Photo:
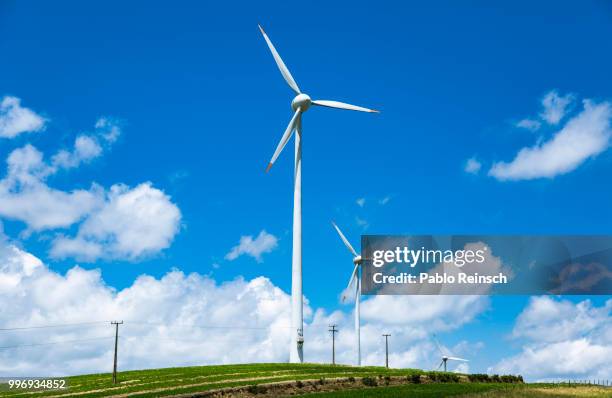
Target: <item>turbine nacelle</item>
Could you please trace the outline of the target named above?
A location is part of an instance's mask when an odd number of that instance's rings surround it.
[[[297,109],[301,109],[301,112],[305,112],[309,108],[312,103],[312,102],[311,98],[307,95],[302,93],[299,93],[292,101],[291,106],[294,111],[297,111]]]
[[[354,257],[353,262],[355,265],[358,265],[362,263],[362,259],[361,255],[356,255],[358,256]]]

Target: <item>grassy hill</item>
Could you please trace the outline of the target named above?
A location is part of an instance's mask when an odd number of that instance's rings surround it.
[[[536,395],[550,393],[552,387],[541,385],[532,386],[519,383],[500,383],[498,378],[483,382],[470,382],[467,376],[441,372],[425,372],[414,369],[387,369],[379,367],[358,367],[311,364],[250,364],[173,368],[119,372],[117,385],[113,385],[110,373],[68,377],[69,388],[61,391],[6,391],[5,387],[0,396],[15,397],[114,397],[153,397],[176,396],[186,397],[205,396],[273,397],[305,394],[315,397],[437,397],[480,394],[487,397],[499,396],[504,397],[598,396],[594,395]],[[581,388],[571,388],[569,393],[582,393]],[[485,379],[472,376],[472,381]],[[590,390],[591,394],[599,394],[600,391]],[[528,395],[506,395],[521,394],[528,390]],[[510,377],[503,381],[514,381]],[[601,393],[607,393],[604,388]]]

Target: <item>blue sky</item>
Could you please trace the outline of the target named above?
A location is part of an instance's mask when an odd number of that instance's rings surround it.
[[[29,142],[48,156],[71,145],[78,133],[92,130],[96,119],[110,117],[121,127],[121,136],[104,155],[75,169],[53,174],[46,182],[61,190],[88,189],[93,181],[105,187],[121,182],[131,187],[146,181],[169,196],[181,213],[180,229],[169,248],[137,259],[101,258],[91,262],[49,256],[54,230],[24,234],[24,221],[4,216],[4,232],[58,273],[64,273],[77,263],[86,269],[100,269],[105,283],[119,290],[129,287],[141,273],[160,278],[173,268],[208,275],[220,283],[241,276],[248,280],[263,274],[284,291],[290,291],[292,188],[292,153],[287,149],[269,174],[263,172],[291,116],[292,93],[282,79],[256,26],[261,22],[302,89],[314,98],[335,99],[382,110],[380,116],[316,108],[304,115],[303,182],[304,292],[313,308],[346,309],[337,300],[349,277],[351,262],[329,223],[333,218],[356,245],[361,233],[480,234],[610,234],[612,189],[610,185],[612,153],[605,148],[569,170],[547,178],[501,180],[487,174],[495,162],[511,162],[519,150],[553,139],[565,122],[581,112],[583,98],[600,104],[612,98],[612,6],[605,2],[511,2],[495,5],[483,1],[461,6],[454,2],[430,2],[426,5],[361,2],[315,2],[298,9],[290,2],[251,3],[189,2],[161,3],[4,1],[0,7],[0,96],[19,97],[22,104],[48,120],[44,131],[0,141],[2,158]],[[443,337],[449,346],[464,340],[485,342],[490,356],[500,358],[518,351],[520,344],[495,344],[509,333],[529,297],[493,297],[489,307],[472,322]],[[231,261],[224,257],[242,236],[257,236],[262,229],[278,238],[278,246],[259,261],[245,255]],[[535,131],[515,126],[523,119],[537,120],[545,96],[552,91],[573,98],[560,125],[540,120],[541,128]],[[465,172],[465,163],[472,157],[481,165],[477,173]],[[492,361],[476,359],[473,369],[482,370]],[[61,232],[73,236],[79,227],[72,225]],[[609,297],[590,297],[601,307]],[[576,303],[586,298],[566,298]]]

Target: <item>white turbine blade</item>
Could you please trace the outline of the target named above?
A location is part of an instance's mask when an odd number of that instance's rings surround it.
[[[297,125],[298,120],[301,112],[301,109],[298,108],[294,114],[287,127],[266,169],[266,172],[269,171],[272,166],[287,143],[291,137]]]
[[[435,369],[437,370],[441,368],[444,362],[443,360],[442,360],[438,367]]]
[[[356,257],[358,256],[357,252],[355,250],[344,235],[336,224],[332,221],[332,224],[334,228],[335,228],[341,239],[352,254]]]
[[[293,90],[296,94],[300,94],[301,92],[297,84],[275,48],[268,36],[260,25],[258,25],[261,32],[270,50],[281,73],[288,84]]]
[[[450,360],[460,361],[469,362],[469,360],[461,358],[455,357],[448,357],[449,361]]]
[[[348,291],[352,285],[356,280],[356,275],[359,265],[360,264],[356,264],[350,278],[346,288],[345,291],[346,292]],[[343,303],[346,299],[346,293],[342,296],[342,301]]]
[[[349,110],[365,112],[374,113],[380,113],[379,111],[349,104],[336,101],[324,100],[313,100],[312,104],[320,106]]]
[[[433,334],[433,339],[438,349],[442,355],[443,356],[445,356],[446,355],[438,341],[435,334]]]

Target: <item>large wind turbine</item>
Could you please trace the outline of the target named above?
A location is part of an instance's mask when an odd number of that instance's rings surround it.
[[[447,369],[447,361],[450,360],[466,362],[469,362],[469,360],[452,356],[452,354],[448,353],[449,354],[445,353],[438,341],[435,335],[433,335],[433,338],[437,347],[440,352],[442,356],[441,358],[441,362],[436,369],[436,370],[440,369],[440,367],[444,366],[444,370],[446,373]]]
[[[333,227],[335,228],[341,239],[353,256],[353,261],[354,267],[346,289],[342,299],[344,301],[346,297],[346,292],[350,291],[351,286],[355,284],[355,322],[356,344],[357,361],[356,362],[357,366],[361,366],[360,336],[360,306],[361,284],[360,275],[361,271],[362,257],[355,250],[336,224],[332,222]]]
[[[302,283],[302,259],[301,196],[301,162],[302,114],[308,110],[311,105],[366,112],[378,112],[374,110],[340,102],[327,100],[313,100],[301,91],[291,74],[264,30],[259,26],[261,32],[284,79],[296,95],[290,104],[294,113],[267,167],[266,172],[270,169],[295,131],[294,186],[293,233],[292,274],[292,306],[290,362],[295,363],[303,362],[303,306]]]

